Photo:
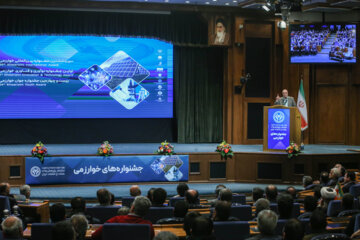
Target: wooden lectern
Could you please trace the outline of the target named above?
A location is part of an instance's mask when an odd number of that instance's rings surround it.
[[[274,106],[264,106],[263,139],[263,151],[284,151],[288,145],[289,146],[290,142],[294,142],[300,146],[301,142],[301,115],[296,107],[288,107],[280,105],[276,105]]]

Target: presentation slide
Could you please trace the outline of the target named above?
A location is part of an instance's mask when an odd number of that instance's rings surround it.
[[[173,45],[156,39],[94,36],[46,35],[32,35],[8,36],[0,36],[0,119],[43,119],[66,118],[173,118]]]

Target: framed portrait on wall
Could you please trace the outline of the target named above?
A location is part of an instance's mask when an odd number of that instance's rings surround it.
[[[212,16],[209,20],[209,32],[208,41],[209,45],[218,46],[230,46],[231,32],[230,26],[231,26],[229,17],[225,16],[217,15],[216,16]]]

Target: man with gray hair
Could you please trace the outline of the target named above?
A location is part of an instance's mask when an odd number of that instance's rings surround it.
[[[3,232],[4,239],[24,239],[22,238],[23,234],[23,225],[22,220],[17,217],[13,216],[10,216],[3,221],[1,225]]]
[[[278,215],[277,217],[276,213],[270,210],[264,210],[259,213],[257,221],[260,234],[257,235],[253,237],[248,238],[247,240],[258,240],[265,239],[278,240],[282,239],[281,236],[276,235],[274,232],[277,225]]]
[[[314,187],[313,182],[313,180],[311,176],[303,176],[302,180],[304,189],[305,190],[313,189],[311,188]]]
[[[337,184],[338,180],[338,179],[341,175],[341,169],[337,168],[336,169],[335,167],[331,169],[329,176],[330,179],[327,185],[328,186],[334,187]]]
[[[167,231],[163,231],[158,234],[157,235],[153,240],[178,240],[178,237],[174,234],[171,232]]]
[[[268,200],[264,198],[261,198],[257,200],[254,205],[255,205],[256,209],[256,217],[257,215],[258,216],[261,211],[264,210],[269,210],[270,208],[270,204],[269,200]],[[257,217],[254,220],[256,221],[257,219]]]
[[[29,185],[24,185],[20,186],[19,190],[21,195],[25,196],[26,200],[29,200],[30,199],[31,189]]]
[[[86,236],[86,232],[88,228],[88,222],[85,216],[81,214],[76,214],[72,216],[70,220],[73,227],[75,231],[76,237],[77,240],[85,240]]]
[[[151,201],[146,197],[142,196],[137,196],[134,200],[130,209],[130,213],[128,215],[116,216],[106,221],[106,223],[123,223],[142,224],[146,224],[150,225],[151,236],[151,240],[154,236],[154,229],[152,223],[149,221],[144,219],[145,216],[148,212],[151,205]],[[102,227],[101,227],[95,231],[92,235],[92,239],[98,240],[102,239]]]

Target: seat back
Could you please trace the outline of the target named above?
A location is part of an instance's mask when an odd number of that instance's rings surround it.
[[[122,200],[122,206],[126,206],[130,208],[135,198],[133,197],[123,197]]]
[[[331,200],[328,205],[327,214],[327,216],[332,217],[336,217],[339,212],[340,212],[342,207],[341,206],[341,200]]]
[[[325,233],[327,234],[322,234],[314,237],[310,239],[313,240],[347,240],[351,239],[345,234],[339,233]]]
[[[278,235],[282,235],[283,229],[285,225],[285,223],[289,220],[287,219],[279,219],[277,223],[277,225],[275,229],[275,234]]]
[[[10,203],[8,197],[4,196],[0,196],[0,217],[3,218],[3,211],[6,209],[10,211],[11,213]]]
[[[150,221],[154,224],[159,220],[163,218],[170,218],[174,216],[174,208],[172,207],[150,207],[148,213],[144,218]]]
[[[354,232],[358,231],[360,228],[360,214],[357,214],[355,217]]]
[[[55,224],[47,223],[33,223],[31,227],[31,239],[34,240],[52,240],[52,229],[54,225]]]
[[[146,224],[138,224],[116,223],[106,223],[103,225],[102,238],[104,240],[129,239],[134,240],[150,240],[151,236],[150,225]]]
[[[292,212],[292,216],[293,218],[297,218],[300,214],[300,203],[294,203],[293,205]]]
[[[249,223],[245,221],[227,221],[223,222],[214,222],[214,233],[217,240],[242,240],[248,238],[250,235],[250,230]]]
[[[184,200],[184,197],[172,197],[174,198],[170,198],[169,202],[169,206],[174,207],[175,207],[176,202],[183,200]]]
[[[351,186],[349,190],[350,194],[351,194],[355,197],[353,198],[358,198],[356,197],[360,196],[360,184],[356,184],[352,186]]]
[[[302,219],[299,219],[299,221],[303,224],[305,235],[308,234],[312,233],[311,232],[310,223],[310,218],[306,218]]]
[[[270,210],[271,210],[278,214],[278,207],[277,203],[270,203]]]
[[[247,204],[246,203],[246,196],[243,194],[236,194],[232,196],[232,202],[235,203],[239,203],[243,205]]]
[[[241,205],[239,206],[232,206],[231,209],[231,216],[234,217],[238,218],[241,221],[250,221],[252,218],[252,210],[250,205]]]
[[[117,215],[117,212],[120,207],[121,206],[96,206],[92,207],[89,207],[86,209],[88,214],[98,219],[99,219],[100,223],[104,223],[105,222],[111,218]]]

